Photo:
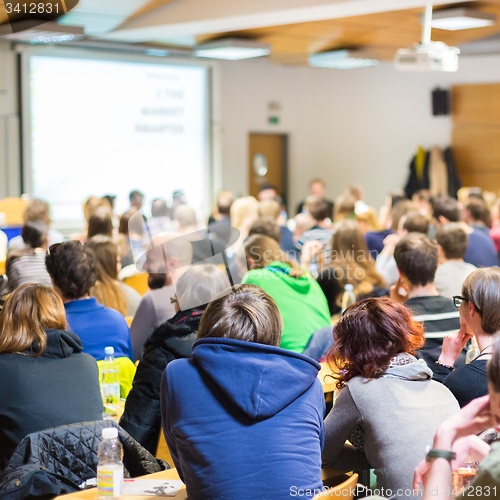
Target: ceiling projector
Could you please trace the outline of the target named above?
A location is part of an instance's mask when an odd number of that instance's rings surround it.
[[[430,41],[420,44],[415,44],[414,48],[400,49],[397,52],[394,60],[395,68],[401,71],[437,71],[454,72],[458,70],[458,56],[461,50],[456,47],[451,47],[441,42]]]

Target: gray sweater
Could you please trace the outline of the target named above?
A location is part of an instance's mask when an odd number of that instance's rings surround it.
[[[389,367],[382,377],[372,380],[356,377],[350,380],[341,391],[332,410],[325,420],[325,443],[322,457],[324,466],[340,470],[361,470],[374,467],[377,478],[377,487],[385,490],[376,493],[383,496],[400,500],[420,497],[411,495],[414,468],[424,459],[426,445],[431,444],[438,426],[451,415],[459,411],[459,405],[451,392],[441,384],[431,380],[432,372],[424,363],[407,354],[400,354],[394,359],[399,362],[405,357],[408,364]],[[354,430],[362,432],[356,449],[345,440],[355,439]]]

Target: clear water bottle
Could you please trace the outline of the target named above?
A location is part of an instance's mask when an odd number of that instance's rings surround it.
[[[111,418],[117,415],[118,407],[120,399],[120,389],[118,365],[114,357],[114,347],[105,347],[105,358],[102,367],[102,372],[101,389],[104,407],[104,413],[103,418]]]
[[[346,284],[344,288],[344,292],[342,298],[342,312],[344,312],[348,307],[356,302],[356,298],[354,293],[353,290],[353,285],[351,284]]]
[[[99,498],[101,500],[109,500],[121,498],[122,494],[123,476],[123,450],[122,445],[118,438],[118,430],[114,427],[102,429],[102,435],[103,439],[98,447],[97,485]]]

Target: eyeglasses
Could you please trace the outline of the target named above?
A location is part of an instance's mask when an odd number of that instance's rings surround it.
[[[62,244],[60,243],[56,243],[47,248],[47,253],[50,257],[52,254],[52,256],[56,254],[57,248]]]
[[[466,301],[472,303],[474,306],[479,315],[482,316],[482,311],[473,303],[468,298],[460,296],[453,296],[454,306],[458,309],[459,309],[463,301]]]

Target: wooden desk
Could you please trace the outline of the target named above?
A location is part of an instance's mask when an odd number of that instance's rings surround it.
[[[94,500],[98,497],[97,492],[97,488],[92,488],[84,491],[64,495],[64,500]],[[143,477],[145,479],[173,479],[180,480],[176,469],[170,469],[168,470],[148,475]],[[175,497],[161,497],[164,498],[173,498],[177,500],[187,500],[188,498],[185,486],[183,485]],[[147,496],[134,496],[124,495],[122,500],[152,500],[159,497]]]
[[[334,392],[336,389],[335,385],[337,381],[329,376],[332,372],[328,366],[326,362],[321,362],[321,369],[318,376],[322,384],[324,393]]]

